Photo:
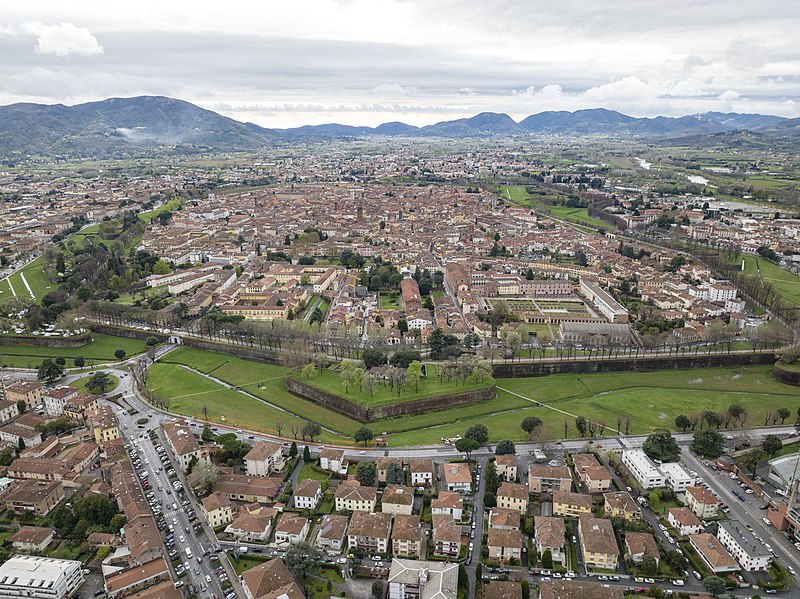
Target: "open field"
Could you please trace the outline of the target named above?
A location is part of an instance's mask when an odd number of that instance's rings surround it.
[[[44,272],[44,258],[41,256],[31,262],[21,270],[10,276],[9,279],[19,297],[34,299],[37,303],[41,303],[41,298],[52,290],[56,289],[58,285],[50,282]],[[33,294],[33,298],[29,292],[23,281],[23,275],[29,286],[30,290]]]
[[[70,382],[70,386],[78,389],[83,392],[88,393],[92,393],[87,387],[86,385],[92,377],[91,376],[87,376],[76,380],[71,383]],[[119,379],[113,375],[109,375],[109,383],[105,388],[104,392],[108,392],[113,391],[117,387],[119,383]]]
[[[800,277],[763,258],[748,255],[744,257],[745,263],[745,272],[748,274],[759,274],[765,282],[771,283],[779,295],[789,302],[800,307]]]
[[[393,309],[399,309],[400,306],[399,301],[399,296],[387,293],[380,293],[380,309],[386,310]]]
[[[83,346],[71,348],[43,347],[16,345],[4,345],[0,342],[0,366],[9,366],[23,368],[37,368],[44,358],[61,356],[67,359],[67,367],[72,368],[71,358],[78,357],[84,357],[86,361],[86,368],[91,368],[92,362],[117,362],[114,353],[117,349],[124,349],[128,357],[142,353],[147,349],[144,341],[96,333],[92,333],[92,340]]]
[[[573,208],[561,205],[551,205],[538,200],[539,196],[533,196],[527,192],[525,186],[517,185],[510,185],[501,187],[501,196],[505,199],[521,206],[528,207],[551,214],[553,217],[571,222],[588,226],[594,228],[609,228],[609,224],[588,215],[587,208]]]
[[[173,211],[177,209],[181,206],[181,200],[178,198],[174,198],[164,203],[160,208],[137,214],[139,219],[147,223],[151,222],[161,214],[168,211]]]
[[[620,418],[623,428],[630,417],[630,433],[645,433],[657,427],[673,428],[676,415],[697,413],[707,410],[724,411],[731,403],[738,403],[748,411],[747,426],[763,426],[765,412],[782,407],[795,408],[800,400],[800,388],[782,384],[771,377],[769,365],[682,371],[636,372],[569,375],[497,380],[498,392],[493,400],[457,408],[379,420],[368,424],[375,432],[388,432],[390,445],[395,446],[437,443],[444,437],[462,434],[467,427],[477,423],[486,424],[492,441],[507,438],[523,441],[525,434],[519,425],[526,416],[537,416],[543,420],[554,438],[564,437],[564,422],[568,423],[566,437],[576,437],[575,416],[580,415],[605,424],[607,433],[611,433]],[[322,432],[325,441],[342,440],[350,437],[361,423],[288,393],[283,387],[283,375],[288,371],[280,367],[195,349],[182,348],[164,356],[171,364],[157,364],[148,383],[156,392],[171,399],[170,410],[189,415],[199,415],[203,404],[208,405],[210,417],[245,427],[274,433],[274,421],[279,418],[284,424],[283,436],[290,436],[291,422],[313,420],[341,435]],[[177,366],[176,362],[183,362],[219,378],[290,412],[292,416]],[[336,373],[331,373],[335,384],[340,384]]]

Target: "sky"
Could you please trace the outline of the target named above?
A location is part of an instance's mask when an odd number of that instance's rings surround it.
[[[74,104],[114,97],[162,95],[183,99],[235,119],[273,128],[335,122],[371,126],[394,120],[419,126],[472,115],[483,111],[504,112],[518,120],[536,112],[604,107],[635,116],[674,116],[711,111],[761,113],[800,118],[800,46],[797,42],[800,3],[783,0],[613,0],[248,0],[172,0],[124,2],[86,0],[6,2],[0,8],[0,104],[23,102]]]

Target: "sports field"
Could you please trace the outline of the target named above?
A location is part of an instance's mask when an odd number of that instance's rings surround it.
[[[576,437],[575,417],[579,415],[605,424],[608,435],[621,419],[623,428],[630,417],[630,433],[645,433],[657,427],[673,428],[676,415],[700,413],[705,410],[724,411],[732,402],[742,405],[748,412],[747,426],[762,426],[764,413],[783,407],[794,410],[800,402],[800,388],[785,385],[772,378],[769,365],[682,371],[637,372],[569,375],[497,380],[498,394],[492,400],[464,407],[378,420],[368,425],[376,432],[389,432],[391,446],[439,443],[441,437],[459,435],[471,424],[482,423],[488,427],[491,440],[525,438],[519,423],[527,416],[537,416],[543,420],[554,438],[564,438],[564,422],[568,424],[566,437]],[[209,406],[210,417],[244,427],[273,432],[276,418],[284,422],[283,436],[288,436],[289,422],[313,420],[337,433],[323,432],[324,440],[349,438],[361,423],[288,393],[283,387],[283,377],[287,370],[280,367],[195,349],[181,348],[165,356],[164,363],[155,365],[147,384],[158,393],[173,399],[169,409],[179,413],[197,416],[204,404]],[[273,407],[221,386],[182,367],[178,363],[187,364],[269,402]],[[293,415],[282,413],[275,408],[282,408]]]
[[[84,368],[91,367],[91,363],[102,362],[117,362],[114,353],[117,349],[124,349],[128,357],[142,353],[147,349],[144,341],[96,333],[92,333],[90,342],[82,346],[73,348],[42,347],[0,344],[0,366],[24,368],[37,368],[44,358],[63,357],[67,359],[66,368],[73,368],[72,357],[82,357],[87,361]]]

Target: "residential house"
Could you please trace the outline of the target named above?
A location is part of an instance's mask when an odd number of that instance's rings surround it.
[[[722,544],[737,561],[743,570],[750,572],[762,572],[767,570],[771,564],[772,556],[763,543],[758,541],[753,534],[739,520],[721,520],[718,526],[717,537]]]
[[[281,444],[268,441],[260,441],[245,455],[244,459],[246,466],[246,471],[248,475],[261,476],[267,476],[276,471],[280,472],[283,469],[284,461]]]
[[[591,495],[560,491],[553,492],[553,515],[558,516],[579,517],[579,516],[591,514],[593,501]]]
[[[45,390],[42,395],[46,414],[50,417],[56,418],[63,415],[65,407],[67,401],[78,396],[80,390],[67,386],[61,386],[52,388]]]
[[[458,564],[454,563],[421,561],[404,559],[393,559],[388,579],[388,596],[392,599],[456,599],[458,594]]]
[[[208,523],[214,529],[231,523],[233,519],[233,513],[231,501],[227,496],[220,493],[213,493],[201,500],[201,507]]]
[[[390,513],[396,515],[400,514],[407,515],[411,515],[414,502],[414,490],[410,487],[405,487],[400,485],[390,484],[384,489],[381,500],[381,512]]]
[[[14,483],[0,498],[5,504],[6,509],[19,513],[29,511],[38,516],[43,516],[50,512],[64,497],[63,484],[59,481],[20,480]]]
[[[498,455],[495,459],[495,466],[498,476],[503,480],[511,482],[516,482],[518,473],[518,463],[515,455],[511,454],[504,455]]]
[[[701,533],[689,536],[689,541],[691,546],[699,556],[709,571],[715,574],[738,571],[740,568],[736,561],[717,538],[708,533]]]
[[[9,422],[19,414],[18,406],[16,402],[8,400],[0,400],[0,424],[3,424]]]
[[[490,528],[488,531],[488,539],[487,543],[489,551],[489,559],[506,563],[513,559],[519,561],[521,558],[521,551],[523,544],[522,536],[519,530],[508,530],[496,528]]]
[[[482,599],[522,599],[523,596],[521,583],[517,581],[506,581],[494,580],[490,582],[488,581],[483,581]]]
[[[461,527],[454,522],[453,518],[446,514],[433,514],[432,519],[432,523],[434,551],[434,555],[451,558],[458,558],[462,547],[462,534]]]
[[[320,468],[333,472],[333,473],[345,475],[349,466],[349,460],[345,455],[344,449],[325,448],[320,451],[319,457],[320,463]]]
[[[309,531],[309,520],[301,516],[288,512],[284,512],[275,527],[274,540],[275,544],[279,547],[286,547],[290,545],[295,545],[305,541]]]
[[[521,523],[521,513],[517,510],[498,508],[496,507],[491,509],[488,522],[488,526],[490,529],[494,528],[506,530],[519,530]]]
[[[528,489],[525,485],[521,484],[507,482],[503,482],[500,486],[496,494],[498,507],[506,509],[511,509],[516,510],[523,514],[527,513],[528,501]]]
[[[394,521],[391,534],[392,548],[393,554],[398,557],[413,558],[419,559],[422,555],[424,547],[424,542],[421,523],[419,515],[396,515]]]
[[[99,407],[99,401],[97,396],[90,394],[82,393],[66,401],[64,408],[64,415],[71,421],[84,426],[87,422],[89,413]]]
[[[443,466],[445,487],[449,491],[456,491],[462,493],[469,492],[472,487],[472,474],[467,463],[460,462],[458,463],[445,463]]]
[[[367,512],[371,512],[374,510],[377,498],[377,488],[371,487],[361,486],[358,481],[353,481],[347,480],[338,485],[334,494],[336,511]]]
[[[246,599],[306,599],[302,588],[288,569],[282,559],[277,558],[258,565],[243,572],[240,577]]]
[[[624,599],[625,595],[623,586],[609,585],[605,583],[595,582],[583,580],[554,580],[552,581],[541,581],[539,584],[539,599]]]
[[[434,465],[432,460],[428,458],[424,458],[420,459],[409,459],[409,468],[411,479],[411,486],[416,487],[421,486],[425,487],[431,485],[434,479]]]
[[[230,524],[226,527],[225,532],[234,536],[237,541],[244,542],[263,542],[269,539],[272,529],[272,525],[274,518],[278,513],[276,509],[264,507],[251,511],[245,508],[240,508],[237,512]]]
[[[566,556],[566,543],[565,539],[566,529],[564,518],[541,516],[536,516],[534,524],[534,539],[538,554],[541,555],[547,550],[551,552],[553,561],[563,564]]]
[[[320,481],[313,479],[303,479],[298,485],[294,493],[294,504],[297,509],[308,509],[312,510],[316,508],[322,498],[321,485]]]
[[[719,505],[719,500],[715,494],[706,488],[701,486],[691,486],[686,489],[686,501],[687,505],[697,517],[703,520],[717,517]]]
[[[530,493],[540,494],[542,493],[567,492],[571,490],[572,486],[572,479],[568,467],[564,466],[552,466],[533,463],[529,465],[528,474],[528,488]]]
[[[5,441],[15,447],[19,447],[30,448],[42,443],[42,438],[40,433],[33,428],[18,424],[21,417],[17,421],[11,422],[0,426],[0,440]]]
[[[96,409],[92,410],[88,414],[88,421],[90,430],[92,431],[96,442],[98,446],[105,450],[108,444],[112,443],[120,437],[119,423],[116,415],[111,407],[107,405],[99,405]]]
[[[19,380],[5,387],[5,399],[16,404],[19,401],[24,401],[26,405],[26,409],[38,405],[42,400],[42,396],[46,386],[39,381]]]
[[[384,484],[387,482],[387,473],[391,464],[394,464],[398,466],[402,469],[403,462],[401,457],[396,457],[382,456],[377,459],[376,464],[376,473],[378,482]]]
[[[236,474],[220,474],[214,486],[214,491],[226,496],[231,500],[251,503],[255,502],[262,503],[269,503],[275,496],[281,485],[281,478],[267,477],[260,477]]]
[[[667,522],[675,528],[679,535],[684,536],[697,534],[704,531],[702,523],[689,508],[683,507],[677,507],[668,509]]]
[[[16,551],[41,554],[53,540],[55,533],[55,529],[49,527],[23,526],[8,539]]]
[[[457,492],[443,491],[435,498],[431,499],[431,511],[432,515],[449,515],[453,521],[460,521],[463,516],[463,496]]]
[[[582,471],[583,476],[582,481],[585,486],[588,493],[603,493],[608,492],[612,485],[612,476],[608,469],[604,466],[593,466]]]
[[[584,516],[579,518],[579,523],[578,527],[582,553],[587,567],[601,568],[614,571],[618,566],[620,553],[611,521],[607,519]]]
[[[346,535],[349,519],[347,516],[325,514],[322,517],[316,541],[316,546],[330,553],[339,554],[345,549],[347,537]]]
[[[349,548],[372,553],[388,553],[392,518],[391,514],[381,512],[375,513],[360,511],[354,511],[347,531]]]
[[[641,564],[645,557],[654,557],[657,566],[660,560],[660,554],[658,546],[653,535],[649,533],[627,531],[625,534],[625,549],[626,553],[634,564]]]
[[[641,520],[641,511],[640,507],[630,494],[626,491],[617,492],[604,493],[604,510],[607,517],[614,518],[619,518],[631,522],[635,522]]]
[[[184,472],[188,469],[190,463],[194,461],[200,465],[206,465],[210,462],[208,454],[200,445],[189,427],[185,421],[168,422],[163,425],[168,444]]]

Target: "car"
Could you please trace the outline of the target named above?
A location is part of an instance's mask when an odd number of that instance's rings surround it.
[[[766,517],[762,517],[762,521],[768,526],[771,524],[769,519]]]
[[[598,580],[603,581],[607,581],[609,580],[608,576],[604,575],[600,575],[599,577],[598,575]]]
[[[777,594],[777,590],[775,589],[766,589],[765,592],[767,594]]]
[[[374,561],[381,561],[382,559],[382,557],[377,555],[373,555],[371,559]]]
[[[475,532],[476,531],[472,530],[470,532],[470,538],[473,539],[475,538]]]
[[[796,576],[796,572],[791,566],[787,566],[787,569],[791,575]]]
[[[702,575],[698,572],[695,570],[693,570],[692,573],[698,581],[702,579]]]
[[[564,576],[565,578],[570,579],[574,578],[576,577],[576,573],[571,571],[568,571]]]
[[[379,561],[375,563],[375,566],[380,568],[385,566],[384,562],[383,561]]]
[[[676,579],[672,581],[672,584],[675,586],[684,586],[685,584],[686,583],[682,580],[680,579]]]
[[[612,581],[620,581],[620,577],[615,575],[613,576],[609,576],[609,580]],[[572,573],[574,577],[574,575],[576,574]]]
[[[553,578],[557,578],[558,579],[563,578],[563,575],[559,572],[555,572],[552,574]]]
[[[635,577],[634,580],[637,583],[642,583],[644,582],[644,578],[640,577]]]
[[[473,522],[471,524],[471,528],[474,530],[476,527],[476,523],[473,519]]]
[[[652,578],[645,578],[644,581],[645,583],[650,584],[654,584],[655,582],[656,581]]]
[[[470,542],[468,548],[470,552],[473,551],[474,547],[474,543],[472,542]]]
[[[544,576],[540,579],[543,581],[551,581],[551,577],[549,576]]]

